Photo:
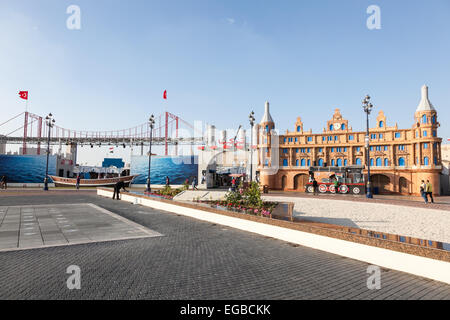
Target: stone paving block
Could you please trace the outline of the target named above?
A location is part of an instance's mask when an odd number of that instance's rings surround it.
[[[0,250],[5,249],[10,250],[16,248],[37,247],[53,243],[60,244],[67,244],[109,240],[140,236],[142,237],[158,235],[155,233],[145,232],[131,225],[125,221],[116,219],[112,214],[108,214],[92,205],[91,205],[85,204],[69,205],[56,205],[23,207],[2,207],[5,216],[0,227],[0,240],[7,239],[0,242]],[[128,233],[124,231],[136,229],[138,232]]]

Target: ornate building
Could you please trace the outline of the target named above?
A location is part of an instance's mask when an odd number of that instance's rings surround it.
[[[421,180],[429,180],[433,185],[434,194],[440,194],[441,156],[441,145],[442,139],[438,137],[437,130],[440,125],[437,118],[437,112],[428,99],[428,87],[423,85],[421,99],[414,115],[414,123],[410,129],[399,129],[397,125],[388,127],[386,117],[383,111],[379,112],[375,122],[375,126],[369,129],[370,147],[368,152],[365,147],[365,131],[354,132],[346,119],[341,114],[337,108],[332,117],[327,123],[322,133],[314,133],[304,130],[304,125],[299,116],[296,121],[294,131],[288,131],[283,135],[278,135],[275,129],[275,123],[270,114],[268,101],[266,103],[264,116],[257,128],[258,132],[258,168],[262,185],[267,185],[271,189],[294,191],[305,191],[305,185],[308,180],[310,166],[338,166],[365,165],[364,175],[367,175],[367,151],[370,157],[372,187],[380,193],[418,194]]]

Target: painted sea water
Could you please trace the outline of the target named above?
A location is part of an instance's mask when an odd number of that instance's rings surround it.
[[[168,175],[171,184],[182,184],[187,178],[191,181],[194,176],[197,177],[198,173],[198,156],[152,156],[151,167],[151,184],[165,184],[165,179]],[[131,175],[140,174],[133,182],[135,184],[146,184],[148,173],[148,156],[132,156],[130,167]]]
[[[6,175],[8,183],[43,183],[46,169],[46,155],[0,155],[0,176]],[[56,175],[56,156],[49,156],[49,175]]]

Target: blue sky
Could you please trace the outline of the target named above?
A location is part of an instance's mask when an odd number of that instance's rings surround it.
[[[315,1],[199,0],[194,1],[106,0],[19,0],[1,0],[0,5],[0,85],[1,120],[8,119],[24,109],[24,103],[17,98],[17,90],[30,90],[30,111],[43,115],[52,111],[60,126],[85,130],[108,130],[131,127],[145,121],[151,113],[159,114],[166,108],[189,122],[202,120],[222,128],[236,128],[240,124],[247,125],[248,113],[253,109],[260,120],[266,99],[271,102],[272,115],[280,131],[293,130],[296,116],[301,116],[306,128],[320,133],[337,106],[355,131],[365,128],[361,100],[369,92],[375,105],[374,118],[380,109],[384,110],[389,126],[397,122],[402,129],[412,126],[414,110],[420,101],[420,87],[426,83],[430,88],[430,99],[437,109],[441,125],[439,135],[444,138],[450,137],[450,128],[445,120],[450,118],[450,58],[450,0],[418,1],[386,1],[370,0]],[[81,30],[68,30],[66,9],[71,3],[81,7]],[[381,30],[368,30],[366,8],[373,3],[381,8]],[[168,89],[169,100],[164,101],[161,94]]]

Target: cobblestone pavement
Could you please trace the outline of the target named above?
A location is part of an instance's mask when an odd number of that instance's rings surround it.
[[[161,237],[105,242],[0,253],[0,299],[7,299],[450,299],[450,286],[442,283],[395,271],[381,269],[381,290],[369,290],[366,285],[368,277],[367,270],[368,264],[316,250],[197,220],[109,199],[99,198],[93,195],[75,193],[70,196],[70,203],[93,203],[164,235]],[[63,203],[68,201],[68,196],[50,192],[45,195],[0,197],[1,206],[34,204]],[[81,290],[67,290],[66,282],[69,276],[65,271],[69,265],[78,265],[81,269]]]

